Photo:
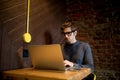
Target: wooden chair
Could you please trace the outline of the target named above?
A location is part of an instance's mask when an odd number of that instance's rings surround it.
[[[92,73],[94,77],[93,76],[93,80],[96,80],[96,75],[93,73]]]

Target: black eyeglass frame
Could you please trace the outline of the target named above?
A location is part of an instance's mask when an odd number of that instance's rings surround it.
[[[64,35],[69,35],[77,30],[73,30],[69,32],[64,32],[66,33],[63,32]]]

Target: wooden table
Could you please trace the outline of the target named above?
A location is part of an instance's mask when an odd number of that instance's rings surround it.
[[[79,70],[63,71],[49,70],[38,70],[31,68],[23,68],[25,69],[21,69],[13,70],[5,71],[3,72],[4,78],[4,79],[11,80],[81,80],[82,79],[91,73],[90,69],[88,68],[83,68]]]

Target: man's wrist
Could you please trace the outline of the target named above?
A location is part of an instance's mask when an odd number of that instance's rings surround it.
[[[73,67],[75,67],[75,63],[73,63]]]

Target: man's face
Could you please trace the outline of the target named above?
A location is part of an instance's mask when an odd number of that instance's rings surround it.
[[[67,41],[67,42],[72,43],[74,40],[76,35],[76,31],[72,31],[70,27],[66,28],[63,30],[64,36]]]

